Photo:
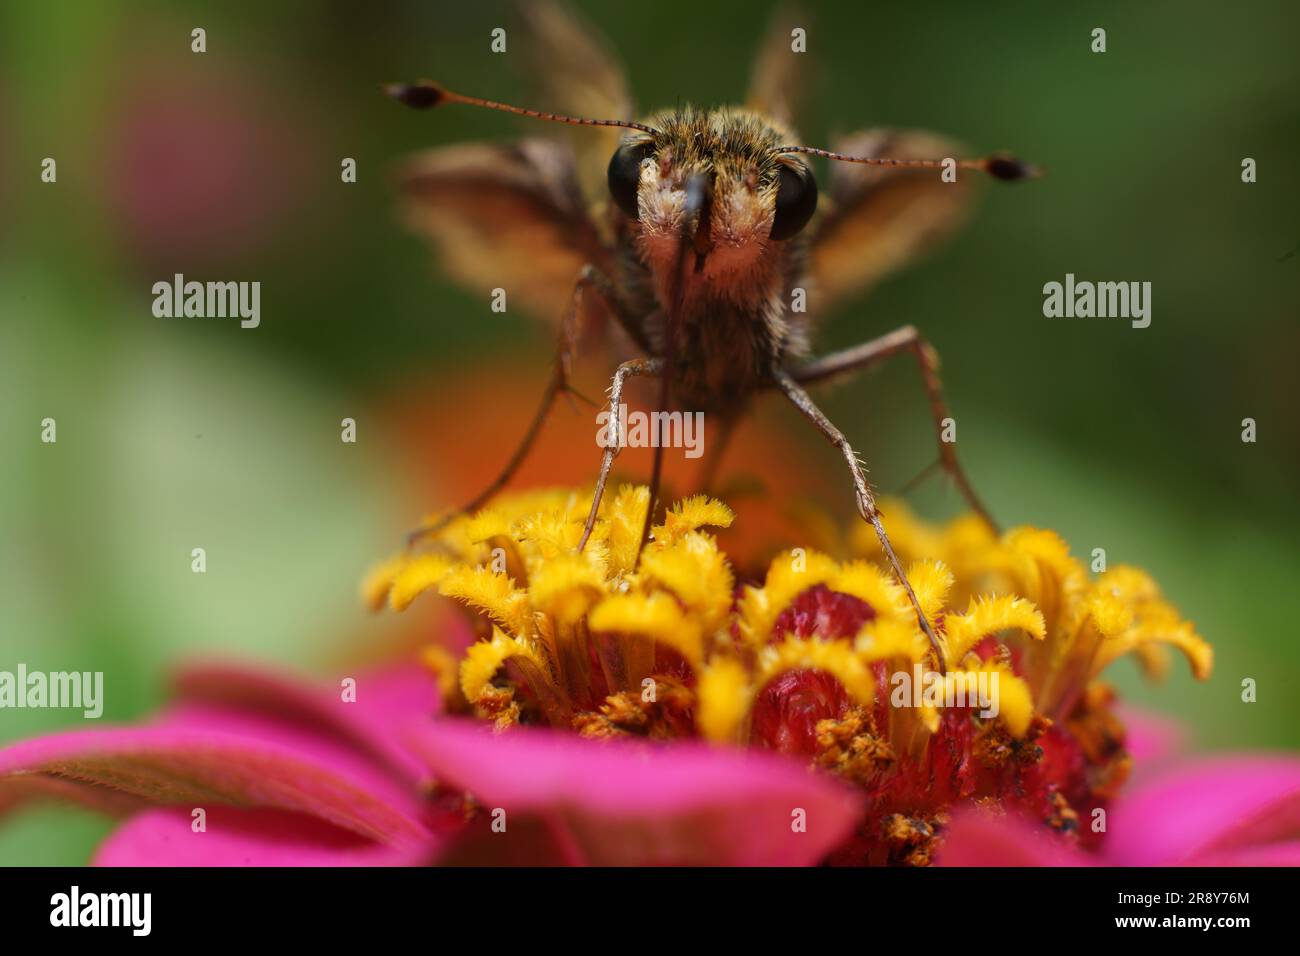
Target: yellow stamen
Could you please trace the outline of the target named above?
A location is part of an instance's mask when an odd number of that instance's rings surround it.
[[[407,555],[402,554],[389,559],[375,566],[366,574],[361,586],[361,594],[366,605],[373,611],[379,611],[386,602],[396,576],[405,566],[409,559]]]
[[[1172,615],[1170,620],[1145,621],[1131,628],[1119,636],[1103,644],[1096,657],[1092,673],[1097,674],[1112,662],[1130,651],[1143,649],[1154,644],[1171,646],[1182,652],[1188,661],[1194,677],[1198,680],[1208,680],[1213,668],[1213,649],[1195,630],[1190,623],[1176,619],[1176,615]]]
[[[495,573],[488,568],[459,566],[447,572],[439,584],[440,593],[483,612],[510,634],[516,636],[532,636],[535,631],[532,609],[526,592],[515,587],[514,581],[504,574]]]
[[[786,551],[771,562],[764,585],[760,588],[746,587],[739,604],[740,619],[739,624],[740,632],[747,642],[756,648],[762,647],[768,641],[777,618],[794,600],[797,596],[812,587],[829,582],[839,571],[838,565],[830,557],[815,551]]]
[[[664,524],[655,526],[653,530],[655,541],[665,545],[671,545],[679,540],[686,534],[707,526],[726,528],[734,522],[734,513],[723,503],[704,495],[696,495],[682,500],[667,511]]]
[[[974,706],[978,699],[978,689],[982,675],[997,675],[996,705],[998,718],[1004,723],[1008,731],[1016,738],[1023,738],[1028,730],[1034,716],[1033,696],[1028,684],[1009,670],[1006,666],[995,662],[986,662],[978,668],[948,672],[944,676],[944,701],[965,700],[967,706]],[[989,676],[983,676],[984,683],[991,692],[992,687]]]
[[[534,568],[528,593],[532,608],[555,619],[560,625],[571,626],[583,617],[591,607],[605,595],[606,587],[603,572],[586,553],[567,552],[557,555]]]
[[[873,775],[903,762],[925,760],[929,746],[961,746],[945,732],[945,701],[979,712],[978,679],[998,676],[997,716],[977,728],[986,751],[1032,761],[1032,749],[1012,746],[1053,721],[1065,729],[1082,721],[1098,728],[1094,764],[1113,776],[1120,732],[1092,689],[1092,679],[1113,660],[1132,651],[1151,674],[1161,674],[1169,648],[1182,651],[1201,680],[1212,670],[1212,650],[1142,571],[1121,565],[1093,580],[1057,534],[1021,527],[999,538],[972,516],[932,529],[895,502],[886,506],[887,521],[921,607],[938,628],[949,669],[939,682],[941,698],[880,711],[890,691],[875,684],[874,670],[908,674],[935,667],[932,650],[902,589],[879,560],[838,561],[818,550],[787,550],[771,562],[762,586],[746,586],[737,600],[733,570],[708,527],[728,527],[735,517],[725,504],[700,495],[672,506],[637,561],[648,498],[646,488],[628,486],[606,495],[586,549],[576,552],[591,496],[567,488],[504,496],[473,517],[460,517],[438,532],[426,553],[398,556],[372,569],[361,588],[368,605],[402,608],[433,588],[491,619],[492,636],[473,645],[457,666],[445,649],[431,648],[425,656],[449,702],[503,727],[538,721],[591,734],[681,733],[693,709],[697,735],[715,742],[747,743],[755,702],[783,673],[812,671],[838,681],[891,759],[871,768]],[[865,602],[875,613],[856,633],[774,638],[776,621],[801,595],[818,585]],[[654,675],[656,647],[673,648],[694,672],[680,681],[666,676],[673,706],[641,700],[643,678]],[[867,739],[837,717],[830,720],[847,742]],[[974,651],[991,635],[991,653]],[[867,767],[855,758],[835,765]]]
[[[925,615],[930,619],[936,618],[942,609],[954,583],[954,574],[942,561],[919,561],[912,564],[907,571],[908,579]],[[905,616],[909,607],[906,597],[900,593],[902,600],[901,611]],[[897,584],[889,579],[895,590],[901,592]],[[875,604],[870,599],[864,598],[870,603]]]
[[[458,680],[459,662],[453,654],[441,645],[430,645],[422,650],[422,659],[424,663],[436,677],[440,692],[444,701],[450,700],[459,689]]]
[[[613,498],[602,505],[602,518],[596,531],[608,550],[610,569],[613,574],[628,574],[634,570],[641,545],[645,515],[649,500],[648,488],[641,486],[621,486]]]
[[[443,578],[453,566],[453,559],[446,555],[440,553],[421,555],[408,559],[393,579],[389,597],[390,607],[396,611],[403,611],[420,595],[428,590],[437,588]]]
[[[701,629],[710,632],[723,625],[731,609],[734,579],[723,555],[712,537],[704,533],[692,531],[682,535],[671,547],[651,548],[644,552],[638,574],[643,584],[659,587],[670,592],[687,607],[701,615]]]
[[[624,594],[607,597],[592,609],[588,619],[588,626],[594,632],[610,632],[649,638],[675,650],[695,668],[702,659],[701,629],[698,621],[688,616],[670,595],[661,592],[650,594]]]
[[[880,568],[862,560],[846,562],[824,581],[830,590],[851,595],[867,603],[873,610],[878,618],[900,620],[914,619],[914,613],[910,611],[910,604],[904,591],[891,576]]]
[[[749,712],[753,692],[746,669],[739,661],[728,657],[718,657],[709,661],[700,672],[697,687],[697,728],[703,737],[714,742],[740,743],[739,734]]]
[[[909,665],[924,660],[930,652],[929,641],[916,625],[914,619],[907,623],[888,619],[868,622],[854,641],[854,650],[864,663],[884,661]]]
[[[868,705],[873,702],[875,686],[870,670],[855,652],[852,644],[846,640],[824,640],[817,638],[808,639],[787,635],[782,642],[764,648],[759,657],[756,687],[760,690],[783,673],[802,670],[819,671],[833,676],[858,703]]]
[[[1022,631],[1035,640],[1044,640],[1046,628],[1042,615],[1033,603],[1022,598],[1005,596],[992,598],[973,598],[965,614],[945,616],[943,643],[947,660],[957,665],[970,649],[986,636],[1002,631],[1014,629]]]
[[[468,649],[460,667],[460,687],[466,699],[471,703],[478,702],[490,686],[493,678],[502,666],[510,659],[517,658],[527,661],[540,671],[546,669],[543,660],[526,642],[515,639],[496,629],[491,640],[477,642]]]

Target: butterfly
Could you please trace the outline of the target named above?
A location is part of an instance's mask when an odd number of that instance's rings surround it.
[[[759,394],[775,392],[790,401],[843,455],[861,518],[871,524],[936,653],[939,644],[888,538],[861,460],[843,434],[818,407],[807,389],[907,353],[918,363],[939,437],[939,460],[975,512],[993,524],[944,433],[947,411],[934,350],[912,325],[834,354],[812,357],[813,319],[860,293],[955,230],[970,206],[972,172],[1003,180],[1031,179],[1039,171],[1008,154],[961,160],[956,145],[928,131],[873,129],[847,135],[830,150],[801,145],[792,125],[803,54],[793,49],[788,21],[776,17],[755,63],[746,105],[706,109],[685,104],[637,117],[624,74],[603,38],[557,3],[521,4],[528,52],[544,103],[567,113],[546,112],[466,95],[429,81],[388,85],[387,95],[417,110],[456,104],[491,109],[556,124],[568,137],[444,146],[410,159],[399,178],[405,220],[430,240],[449,275],[473,289],[508,285],[535,311],[558,322],[554,370],[530,427],[499,477],[462,509],[475,512],[507,483],[528,454],[555,399],[567,390],[580,326],[592,320],[614,328],[631,355],[612,372],[608,434],[616,436],[625,385],[633,377],[659,380],[658,409],[677,407],[715,416],[724,440]],[[620,443],[605,446],[580,550],[587,544]],[[660,484],[664,443],[657,441],[642,543],[648,539]],[[830,179],[819,187],[809,157],[829,159]]]

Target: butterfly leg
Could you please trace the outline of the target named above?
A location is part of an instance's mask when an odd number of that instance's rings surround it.
[[[619,365],[613,377],[611,387],[608,426],[608,440],[605,448],[589,514],[578,547],[578,552],[583,550],[593,530],[602,498],[613,463],[620,451],[622,434],[619,416],[625,380],[633,376],[658,376],[663,370],[663,359],[632,359]],[[653,500],[647,506],[653,508]]]
[[[776,385],[799,411],[843,454],[850,472],[855,491],[857,507],[862,518],[873,526],[884,553],[899,583],[903,588],[916,613],[919,625],[929,640],[942,671],[944,667],[944,656],[937,637],[920,604],[889,539],[876,506],[875,500],[865,476],[862,463],[844,435],[822,412],[792,374],[778,369],[775,373]]]
[[[612,283],[592,265],[587,265],[579,272],[569,307],[561,323],[553,369],[537,410],[521,441],[502,470],[491,483],[460,508],[412,530],[407,536],[408,547],[445,527],[455,515],[472,514],[480,509],[506,486],[530,453],[557,397],[570,389],[568,381],[576,348],[584,298],[588,292],[595,292],[607,307],[617,309]]]
[[[735,416],[729,416],[722,419],[711,456],[705,463],[699,488],[702,493],[708,493],[711,489],[727,447],[734,432],[736,421]],[[660,441],[655,444],[651,479],[649,487],[649,503],[643,525],[643,529],[637,557],[638,563],[641,552],[649,540],[654,516],[657,512],[659,495],[662,482],[662,472],[664,452],[664,443]]]
[[[733,415],[727,415],[721,419],[707,459],[701,471],[701,477],[697,486],[701,493],[710,494],[714,492],[723,459],[729,447],[737,426],[737,418]]]
[[[939,363],[937,352],[910,324],[874,340],[815,360],[791,372],[792,378],[802,385],[816,384],[866,369],[902,352],[911,352],[917,360],[928,398],[938,438],[939,462],[954,481],[970,508],[996,532],[999,527],[976,493],[957,456],[954,443],[944,440],[945,421],[949,416],[938,371]]]

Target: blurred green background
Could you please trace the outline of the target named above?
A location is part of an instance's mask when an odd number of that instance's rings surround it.
[[[430,502],[427,456],[406,448],[382,410],[413,387],[454,406],[437,388],[444,372],[550,357],[550,333],[515,311],[502,316],[440,278],[422,245],[396,224],[388,173],[396,159],[424,145],[545,133],[518,119],[468,109],[413,115],[378,96],[380,81],[430,75],[482,96],[530,102],[515,31],[506,56],[489,52],[489,31],[513,22],[498,2],[200,4],[183,2],[14,2],[0,6],[0,668],[104,670],[107,720],[135,720],[161,703],[168,664],[204,652],[268,660],[310,673],[382,640],[393,624],[359,609],[356,580]],[[1143,686],[1127,663],[1115,675],[1130,699],[1183,718],[1198,748],[1297,747],[1300,704],[1285,682],[1300,673],[1295,622],[1300,434],[1295,408],[1300,230],[1297,16],[1295,3],[1165,2],[1133,4],[807,4],[813,96],[799,127],[806,143],[872,124],[939,129],[983,151],[1008,148],[1049,168],[1047,179],[987,191],[968,229],[936,255],[826,319],[818,346],[826,351],[913,322],[938,346],[968,468],[998,516],[1057,528],[1081,555],[1105,546],[1110,559],[1146,566],[1217,649],[1215,678],[1194,685],[1180,661],[1164,687]],[[579,5],[624,56],[639,105],[738,101],[771,8],[748,0]],[[903,362],[825,398],[887,491],[930,462],[932,436],[914,368]],[[151,285],[178,270],[191,277],[262,281],[262,327],[248,332],[232,320],[153,318]],[[1086,279],[1152,281],[1153,325],[1139,332],[1122,321],[1044,319],[1041,286],[1069,272]],[[109,824],[80,812],[38,808],[0,826],[0,863],[81,863]],[[83,723],[66,711],[0,710],[0,742]],[[841,467],[792,416],[774,410],[763,419],[808,443],[807,468]],[[914,497],[924,513],[952,513],[956,495],[933,482]],[[341,417],[359,419],[358,445],[338,441]],[[191,574],[190,548],[207,548],[208,573]],[[596,456],[574,464],[573,482],[592,481]],[[341,158],[358,160],[359,182],[340,183]],[[1258,703],[1240,703],[1242,677],[1258,680]],[[40,443],[40,421],[57,419],[58,444]],[[1242,157],[1258,160],[1258,183],[1240,182]],[[42,158],[57,159],[58,184],[40,182]],[[193,27],[207,29],[207,54],[189,52]],[[1090,53],[1090,31],[1107,29],[1108,52]],[[1241,442],[1242,418],[1257,419],[1258,443]]]

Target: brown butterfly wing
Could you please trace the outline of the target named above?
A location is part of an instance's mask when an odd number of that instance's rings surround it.
[[[536,89],[537,102],[550,112],[596,119],[633,120],[635,108],[623,69],[607,40],[590,24],[569,9],[567,5],[539,0],[524,0],[517,5],[524,28],[520,43],[530,79]],[[607,201],[606,170],[624,131],[617,128],[556,126],[549,132],[570,142],[576,159],[576,177],[589,206],[603,205]]]
[[[817,223],[810,255],[810,272],[814,284],[809,296],[819,312],[866,290],[952,234],[968,217],[975,173],[960,170],[956,183],[943,183],[938,169],[897,170],[832,161],[825,212]],[[860,132],[836,142],[834,150],[856,156],[939,159],[966,155],[960,146],[931,132],[883,129]]]
[[[543,140],[527,140],[512,144],[470,143],[429,150],[412,158],[400,173],[403,218],[415,231],[430,239],[447,274],[464,286],[487,297],[494,288],[506,289],[508,303],[515,303],[547,321],[558,323],[570,304],[577,274],[587,262],[607,269],[609,254],[591,221],[574,172],[573,157],[566,144]]]
[[[792,32],[795,27],[810,28],[810,18],[805,12],[788,7],[777,8],[772,16],[756,56],[750,79],[746,101],[748,107],[773,118],[785,127],[794,128],[807,83],[806,71],[807,55],[792,50]]]

